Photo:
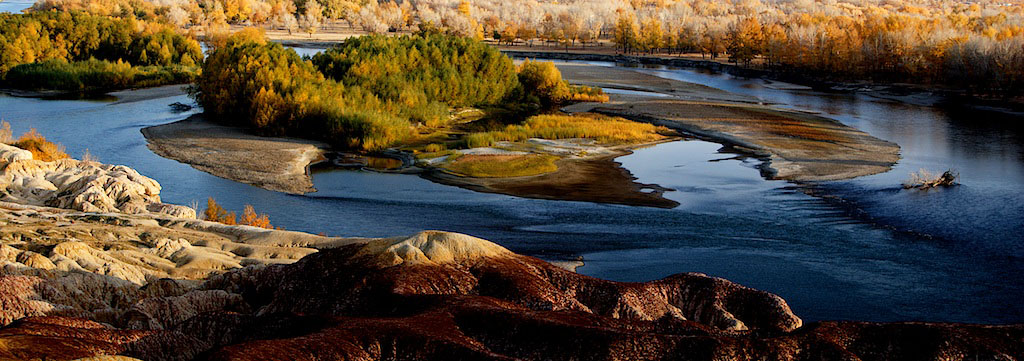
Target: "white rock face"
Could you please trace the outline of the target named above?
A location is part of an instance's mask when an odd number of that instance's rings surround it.
[[[20,160],[29,160],[34,159],[30,151],[25,150],[12,146],[6,144],[0,143],[0,164],[5,163],[9,163]]]
[[[5,148],[0,148],[0,196],[0,200],[29,205],[55,207],[90,212],[114,212],[134,214],[157,213],[184,218],[195,218],[195,211],[187,207],[161,203],[159,195],[161,188],[157,182],[128,167],[66,159],[49,162],[34,160],[24,158],[24,154]]]

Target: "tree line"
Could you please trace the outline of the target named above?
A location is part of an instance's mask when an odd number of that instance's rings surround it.
[[[371,33],[436,29],[458,35],[513,44],[547,43],[568,46],[591,45],[610,40],[623,52],[657,54],[689,53],[756,66],[845,79],[895,80],[953,86],[984,94],[1020,94],[1024,64],[1024,6],[1018,1],[983,0],[967,2],[950,2],[926,0],[837,0],[833,1],[687,0],[328,0],[40,0],[33,10],[81,10],[98,14],[163,21],[180,27],[206,30],[230,24],[245,24],[271,28],[316,32],[327,19],[338,19]]]
[[[123,87],[143,85],[157,85],[169,82],[188,82],[195,76],[203,55],[198,42],[177,32],[175,28],[163,24],[151,23],[132,18],[112,18],[73,11],[69,12],[36,12],[25,14],[0,14],[0,77],[6,85],[14,87],[52,87],[57,89],[78,90],[88,87]]]

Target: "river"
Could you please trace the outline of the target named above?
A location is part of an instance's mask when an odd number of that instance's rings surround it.
[[[980,112],[911,105],[860,95],[771,89],[765,81],[682,69],[651,68],[638,70],[751,95],[783,106],[822,113],[903,147],[903,158],[892,172],[841,182],[829,182],[804,188],[783,181],[764,181],[757,169],[758,161],[720,152],[717,144],[696,140],[673,142],[643,149],[617,159],[643,183],[656,183],[676,190],[665,195],[682,204],[674,210],[534,199],[480,193],[433,183],[415,176],[325,169],[313,172],[317,192],[302,196],[281,194],[215,177],[150,152],[139,129],[182,119],[195,112],[173,113],[167,104],[190,101],[185,95],[128,103],[105,100],[48,100],[0,96],[0,117],[11,122],[17,134],[34,127],[78,157],[87,149],[102,162],[128,165],[162,183],[165,202],[187,204],[214,197],[227,208],[238,211],[247,203],[268,214],[275,225],[294,230],[349,236],[395,236],[428,229],[462,232],[494,241],[514,251],[549,259],[583,257],[586,262],[579,273],[626,282],[649,280],[680,272],[702,272],[782,295],[804,320],[935,321],[994,323],[1024,322],[1024,286],[1020,282],[1024,264],[1019,231],[1024,223],[1024,181],[1021,133],[1004,123]],[[899,184],[917,168],[960,170],[962,187],[924,192],[900,190]]]
[[[24,10],[32,6],[35,2],[35,0],[4,0],[0,2],[0,13],[6,12],[15,13],[19,13]]]

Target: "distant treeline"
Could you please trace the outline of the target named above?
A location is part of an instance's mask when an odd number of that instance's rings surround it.
[[[922,0],[795,0],[777,1],[741,0],[359,0],[41,0],[32,8],[37,11],[85,10],[96,14],[164,21],[188,29],[205,30],[222,28],[228,24],[256,25],[271,28],[317,32],[326,19],[341,19],[372,34],[430,28],[479,39],[490,38],[505,44],[591,46],[611,40],[624,53],[670,54],[689,53],[822,80],[900,82],[940,86],[988,96],[1024,96],[1024,2],[999,0],[948,1]]]
[[[37,12],[26,14],[0,14],[0,77],[6,87],[75,90],[120,88],[189,82],[197,75],[198,65],[202,60],[202,53],[198,42],[177,32],[173,27],[145,22],[131,18],[122,19],[91,15],[80,12]]]
[[[546,71],[549,67],[531,65],[517,68],[510,59],[491,47],[473,39],[428,33],[399,37],[370,36],[350,39],[306,61],[292,50],[266,40],[258,30],[248,29],[215,41],[193,92],[195,98],[213,118],[256,128],[268,134],[284,134],[322,139],[342,147],[366,150],[377,150],[394,144],[410,135],[415,124],[431,127],[444,126],[451,118],[449,109],[455,107],[483,107],[496,106],[534,109],[571,100],[606,99],[599,90],[582,87],[570,87],[557,72]],[[548,85],[523,87],[523,80]]]

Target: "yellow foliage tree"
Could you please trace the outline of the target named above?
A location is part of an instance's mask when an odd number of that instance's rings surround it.
[[[229,225],[236,225],[236,216],[234,212],[228,212],[222,207],[211,197],[208,197],[207,206],[204,212],[204,219],[209,221],[221,223]]]
[[[239,220],[239,224],[251,226],[268,229],[273,229],[270,222],[268,214],[257,214],[252,205],[245,205],[241,219]]]

